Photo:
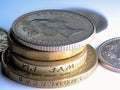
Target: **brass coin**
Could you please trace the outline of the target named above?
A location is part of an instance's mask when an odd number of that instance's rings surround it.
[[[71,51],[67,51],[55,52],[39,51],[31,48],[29,48],[25,46],[24,46],[16,41],[11,34],[11,31],[9,31],[8,36],[8,43],[12,51],[17,54],[21,56],[22,57],[29,59],[38,60],[47,60],[45,61],[54,60],[59,60],[69,58],[78,54],[83,51],[84,48],[86,48],[86,45],[72,51],[71,49]]]
[[[82,52],[75,56],[67,59],[56,61],[48,61],[50,62],[46,61],[39,61],[41,60],[37,61],[29,59],[21,58],[20,56],[13,54],[12,56],[12,60],[13,62],[16,66],[17,67],[21,69],[26,71],[27,72],[34,74],[43,75],[60,75],[64,74],[69,73],[77,69],[85,62],[87,55],[87,49],[85,48]]]
[[[11,79],[22,84],[31,86],[35,87],[48,88],[53,88],[64,87],[69,86],[73,84],[75,84],[81,81],[86,78],[91,74],[93,73],[93,72],[96,68],[98,64],[98,58],[96,53],[94,49],[90,46],[87,47],[88,54],[86,62],[77,70],[71,73],[63,75],[49,76],[42,76],[30,74],[26,72],[22,71],[22,70],[15,67],[14,66],[10,61],[9,56],[7,53],[7,51],[3,53],[2,62],[2,72]]]

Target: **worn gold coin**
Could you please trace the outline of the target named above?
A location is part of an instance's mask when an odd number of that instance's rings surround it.
[[[52,52],[42,51],[37,50],[24,46],[16,41],[11,34],[11,30],[8,34],[8,43],[12,51],[17,54],[23,57],[28,59],[39,60],[47,60],[45,61],[54,60],[59,60],[69,58],[78,54],[83,51],[84,48],[86,48],[86,45],[74,50],[64,51],[63,51],[59,52],[61,51],[57,52],[58,51],[54,52],[56,51]]]
[[[21,70],[22,69],[19,69],[13,65],[12,64],[10,59],[9,54],[7,50],[3,53],[2,62],[2,72],[11,79],[22,84],[31,86],[35,87],[48,88],[55,88],[69,86],[73,84],[77,83],[81,81],[90,75],[96,68],[98,64],[98,58],[94,49],[90,46],[88,46],[87,49],[88,53],[86,61],[80,68],[75,71],[71,73],[62,75],[50,76],[43,76],[30,74]]]
[[[51,62],[45,61],[39,61],[41,60],[37,61],[29,59],[21,58],[20,56],[13,54],[12,57],[13,62],[16,66],[17,67],[21,69],[26,71],[27,72],[40,75],[59,75],[69,73],[77,69],[85,62],[87,55],[87,49],[85,48],[82,52],[75,56],[67,59],[56,61],[49,61]]]

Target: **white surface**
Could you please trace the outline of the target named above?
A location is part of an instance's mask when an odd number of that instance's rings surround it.
[[[1,10],[0,17],[0,27],[4,28],[8,30],[11,26],[14,20],[21,15],[25,13],[37,10],[44,9],[51,9],[70,8],[87,8],[95,10],[98,12],[102,13],[107,19],[108,21],[108,28],[103,31],[97,34],[90,44],[94,47],[96,48],[97,47],[104,41],[111,38],[120,36],[120,10],[119,12],[120,5],[120,1],[118,0],[95,0],[97,1],[93,0],[0,0],[0,12]],[[108,70],[99,65],[96,71],[88,78],[78,84],[68,87],[55,89],[58,90],[67,90],[71,89],[89,90],[119,90],[120,88],[120,83],[119,85],[120,79],[120,73],[116,73]],[[0,71],[0,90],[43,90],[40,88],[35,88],[23,85],[22,85],[11,80],[10,80],[2,75]]]

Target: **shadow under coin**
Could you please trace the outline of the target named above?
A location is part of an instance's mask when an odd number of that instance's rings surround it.
[[[69,8],[65,10],[67,10],[72,11],[81,15],[85,16],[86,17],[93,22],[96,28],[96,33],[98,33],[102,31],[107,28],[108,24],[108,22],[104,15],[103,15],[100,13],[93,10],[86,9],[80,8],[82,9],[78,8]]]

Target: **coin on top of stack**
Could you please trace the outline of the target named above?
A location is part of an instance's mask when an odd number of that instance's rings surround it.
[[[35,87],[48,88],[54,88],[70,86],[70,85],[75,84],[83,80],[93,73],[93,72],[96,68],[98,64],[98,58],[96,53],[94,49],[89,45],[87,47],[87,58],[85,63],[75,71],[71,73],[57,76],[42,76],[31,74],[20,69],[16,67],[11,63],[12,61],[11,56],[10,58],[10,54],[11,54],[9,49],[6,49],[6,52],[5,50],[2,56],[2,72],[11,79],[22,84],[31,86]]]
[[[74,50],[81,47],[82,46],[86,45],[90,41],[92,40],[96,32],[94,24],[88,19],[85,17],[73,12],[61,10],[42,10],[40,11],[35,11],[24,15],[20,17],[13,23],[12,30],[12,34],[15,39],[22,44],[26,46],[37,50],[48,51],[65,51]]]

